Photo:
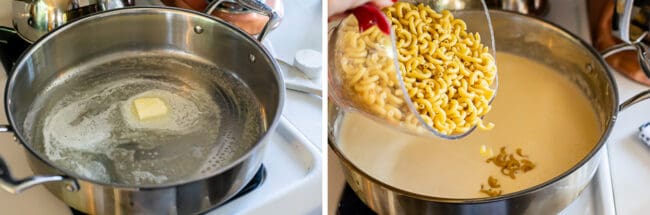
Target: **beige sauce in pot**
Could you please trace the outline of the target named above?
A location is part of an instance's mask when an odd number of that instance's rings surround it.
[[[444,140],[437,138],[427,138],[410,136],[382,125],[357,113],[348,113],[343,120],[340,128],[341,132],[337,141],[346,157],[368,174],[390,185],[412,192],[431,196],[453,198],[466,198],[487,197],[487,195],[479,192],[481,183],[487,185],[487,177],[492,176],[498,179],[504,194],[514,192],[534,186],[549,180],[568,170],[589,153],[598,141],[601,132],[595,113],[588,100],[577,87],[547,66],[522,57],[504,53],[498,53],[499,85],[498,93],[491,112],[487,115],[486,120],[495,123],[496,127],[490,131],[477,130],[467,137],[459,140]],[[486,163],[486,157],[481,156],[480,149],[483,144],[493,149],[496,155],[502,146],[506,146],[508,152],[514,152],[519,147],[537,166],[529,172],[518,174],[514,180],[500,173],[500,169],[491,163]]]

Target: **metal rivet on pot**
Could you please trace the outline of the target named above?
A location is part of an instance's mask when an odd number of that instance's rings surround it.
[[[590,74],[593,72],[593,68],[592,64],[588,63],[587,65],[586,63],[586,72]]]
[[[211,205],[209,197],[204,197],[202,200],[201,205]]]
[[[199,34],[203,33],[203,29],[202,27],[197,25],[197,26],[194,27],[194,32],[198,34]]]
[[[73,192],[77,191],[76,187],[73,185],[68,183],[68,184],[65,185],[65,189],[68,191]]]
[[[255,62],[255,56],[251,54],[249,55],[249,59],[251,63]]]

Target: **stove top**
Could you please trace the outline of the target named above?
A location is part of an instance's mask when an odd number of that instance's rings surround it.
[[[312,194],[321,192],[321,162],[320,151],[301,134],[285,118],[281,118],[280,122],[276,130],[270,137],[263,160],[264,167],[239,195],[205,214],[211,215],[228,214],[280,214],[284,213],[299,214],[313,213],[316,209],[320,212],[321,196]],[[73,211],[62,201],[58,199],[42,186],[37,186],[19,194],[10,194],[0,190],[0,207],[4,211],[0,214],[38,214],[61,215],[80,214]],[[20,144],[13,141],[11,135],[0,133],[0,156],[5,160],[15,177],[21,178],[33,175],[26,160],[24,147]],[[4,115],[0,112],[0,122],[2,124]],[[34,207],[34,203],[38,203],[38,207]],[[0,88],[1,93],[4,88]]]
[[[321,193],[322,175],[321,153],[319,149],[311,142],[289,121],[285,117],[281,117],[275,131],[271,133],[262,160],[263,166],[252,181],[234,198],[212,210],[205,213],[210,215],[225,214],[270,214],[280,213],[303,214],[320,214],[321,195],[313,195]],[[2,208],[2,214],[43,214],[60,215],[81,214],[72,210],[64,202],[58,199],[42,186],[36,186],[18,194],[11,194],[0,190],[0,208]],[[24,147],[13,139],[11,133],[0,133],[0,155],[7,164],[15,178],[25,178],[33,175],[26,158]],[[3,108],[0,112],[0,124],[6,124],[7,122]],[[6,81],[6,76],[0,75],[0,83]],[[4,69],[0,65],[0,74],[4,74]],[[0,94],[4,94],[4,86],[0,90]],[[36,201],[38,206],[34,207]]]
[[[611,180],[611,173],[607,153],[602,153],[604,154],[601,158],[601,163],[593,179],[590,183],[577,199],[568,207],[559,214],[563,215],[608,215],[615,214],[615,210]],[[346,185],[341,196],[336,209],[336,215],[374,215],[376,213],[366,206],[361,199],[357,197],[357,196],[349,185]]]
[[[224,205],[241,197],[260,187],[265,180],[267,175],[266,169],[264,165],[262,165],[248,184],[239,192],[230,199],[220,205]],[[77,210],[71,207],[70,208],[72,215],[85,215],[86,213]],[[216,206],[216,207],[207,211],[208,212],[216,210],[219,206]]]
[[[361,199],[357,196],[349,185],[345,185],[345,187],[337,208],[336,214],[343,215],[352,214],[361,215],[365,214],[370,215],[377,214],[366,206]]]
[[[285,117],[281,117],[276,129],[270,136],[263,159],[264,168],[262,172],[263,176],[260,181],[249,185],[250,189],[216,208],[206,213],[210,215],[223,214],[320,214],[321,206],[321,195],[314,195],[322,192],[322,178],[321,149],[307,138]],[[14,195],[0,190],[0,207],[3,214],[36,214],[67,215],[71,214],[71,209],[41,186],[37,186],[19,194]],[[11,26],[11,1],[0,1],[2,5],[9,7],[0,6],[0,48],[0,53],[2,62],[14,62],[26,47],[22,42],[7,26]],[[13,175],[18,178],[28,177],[33,175],[26,160],[24,147],[12,139],[12,135],[8,133],[0,133],[0,155],[8,165]],[[303,104],[287,93],[287,105],[298,109],[287,115],[294,116],[305,113]],[[6,81],[5,68],[13,65],[4,63],[0,67],[0,84]],[[0,124],[7,124],[4,108],[0,108]],[[275,53],[268,39],[262,42],[271,53]],[[4,94],[4,87],[0,87],[0,94]],[[34,202],[38,202],[38,207],[34,207]],[[0,106],[5,105],[0,101]]]

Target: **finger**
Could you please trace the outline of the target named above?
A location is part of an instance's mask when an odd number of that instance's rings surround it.
[[[381,8],[389,6],[398,0],[329,0],[328,3],[328,16],[338,15],[342,14],[347,10],[360,6],[366,3],[370,2],[375,5],[379,8]]]
[[[328,16],[333,16],[331,15],[343,13],[347,9],[355,7],[356,2],[367,2],[367,0],[365,1],[361,1],[341,0],[328,0]],[[363,4],[361,3],[358,5]]]
[[[328,22],[334,21],[336,20],[345,18],[348,14],[349,13],[337,13],[339,14],[334,14],[328,17]]]
[[[382,8],[390,6],[395,2],[397,2],[397,0],[373,0],[372,3],[375,4],[378,8]]]

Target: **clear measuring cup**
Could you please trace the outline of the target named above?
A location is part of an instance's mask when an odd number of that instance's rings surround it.
[[[347,111],[358,111],[375,120],[392,125],[396,128],[417,135],[434,135],[442,138],[453,139],[464,137],[476,129],[477,125],[467,126],[449,131],[449,127],[442,126],[446,116],[435,117],[436,114],[421,115],[418,110],[433,107],[428,103],[422,100],[412,88],[408,89],[405,81],[412,85],[412,79],[402,78],[405,68],[401,68],[398,59],[398,45],[404,45],[404,41],[398,41],[395,33],[390,27],[390,22],[383,13],[372,5],[368,4],[349,11],[350,15],[335,22],[329,32],[328,53],[328,85],[330,101],[335,102],[338,107],[347,109]],[[448,10],[454,18],[464,20],[467,33],[475,32],[480,35],[481,44],[488,48],[488,52],[493,57],[495,68],[496,55],[492,27],[485,2],[481,0],[450,1],[438,0],[406,0],[398,2],[405,2],[417,5],[421,3],[440,13],[444,10]],[[479,111],[485,114],[494,99],[498,83],[495,71],[493,82],[488,85],[492,92],[487,101],[488,108],[483,108]],[[444,84],[429,80],[424,83],[429,85]],[[418,47],[422,50],[427,49],[423,43]],[[411,94],[415,95],[415,102],[411,98]],[[438,109],[431,112],[440,113]]]

